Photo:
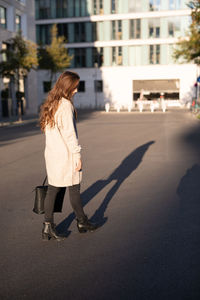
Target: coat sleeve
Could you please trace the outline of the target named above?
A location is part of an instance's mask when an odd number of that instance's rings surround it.
[[[78,143],[78,139],[74,123],[74,113],[73,108],[71,104],[66,104],[68,105],[64,105],[64,106],[60,112],[58,118],[58,126],[59,130],[64,142],[67,146],[70,152],[74,154],[76,158],[80,158],[81,157],[80,153],[81,149],[81,147]]]

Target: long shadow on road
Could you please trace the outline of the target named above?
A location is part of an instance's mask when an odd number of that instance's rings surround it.
[[[0,128],[0,140],[1,146],[6,145],[5,141],[10,143],[11,141],[13,144],[15,139],[22,138],[35,135],[41,134],[41,132],[38,123],[35,121],[28,124],[17,125],[13,126],[4,127]]]
[[[180,283],[180,288],[185,291],[185,297],[189,297],[186,299],[200,299],[200,286],[197,290],[197,282],[199,282],[200,258],[199,252],[200,246],[200,186],[199,182],[200,174],[200,164],[194,164],[191,168],[187,170],[185,174],[181,179],[177,189],[177,193],[180,199],[179,231],[179,237],[180,241],[179,248],[179,256],[181,262],[179,266],[179,274],[185,274]],[[187,290],[187,286],[191,288]]]
[[[90,201],[104,188],[113,181],[116,181],[113,187],[109,191],[106,195],[103,201],[90,220],[97,222],[101,226],[108,220],[103,216],[107,208],[109,203],[121,185],[132,172],[137,169],[137,168],[142,161],[144,155],[150,146],[156,142],[151,140],[150,142],[146,143],[136,149],[127,156],[120,164],[110,175],[107,179],[103,180],[98,180],[87,189],[81,194],[82,201],[84,207]],[[75,218],[75,214],[71,213],[68,217],[57,226],[58,231],[66,231],[69,227],[72,222]]]
[[[26,123],[17,124],[8,126],[0,127],[0,146],[3,146],[12,143],[18,139],[36,135],[41,134],[41,131],[39,125],[39,118],[38,121],[31,121],[31,122],[26,124]],[[93,117],[93,114],[95,118],[95,111],[93,110],[78,110],[78,122],[83,122],[83,121]]]

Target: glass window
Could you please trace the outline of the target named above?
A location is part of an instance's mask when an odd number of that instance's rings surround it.
[[[150,59],[150,64],[153,64],[154,62],[154,49],[153,45],[150,45],[150,54],[149,61]]]
[[[112,47],[112,65],[122,65],[122,58],[123,60],[122,51],[122,47],[120,46],[118,47]]]
[[[93,14],[96,15],[100,14],[104,14],[104,9],[103,0],[93,0]]]
[[[135,37],[135,31],[134,24],[134,20],[130,20],[129,23],[129,33],[130,39],[134,39]]]
[[[50,44],[51,36],[51,29],[52,25],[50,24],[48,25],[38,25],[36,26],[37,38],[37,43],[40,44]]]
[[[87,24],[83,23],[80,23],[80,40],[81,42],[85,42],[86,41],[85,37],[86,39],[85,25]]]
[[[137,39],[140,38],[141,34],[141,21],[142,20],[138,19],[136,21],[136,37]]]
[[[51,18],[51,1],[49,0],[36,0],[36,14],[39,19],[46,19]]]
[[[181,7],[181,0],[169,0],[169,9],[172,10],[180,9]]]
[[[80,24],[78,23],[74,23],[75,28],[74,33],[75,31],[75,42],[80,42]]]
[[[152,38],[159,38],[160,36],[160,19],[149,19],[148,23],[149,25],[149,37]]]
[[[79,81],[78,92],[85,92],[85,81]]]
[[[160,64],[160,45],[150,45],[149,52],[149,60],[150,64]]]
[[[86,0],[80,0],[80,6],[81,12],[81,16],[85,16],[88,15],[87,7],[87,3]]]
[[[55,0],[56,6],[56,17],[58,18],[67,17],[68,15],[68,0],[57,0],[56,2]]]
[[[5,8],[1,6],[0,7],[0,27],[2,28],[6,28],[7,27],[6,16],[6,8]]]
[[[97,39],[97,23],[95,22],[96,23],[92,23],[92,37],[93,41],[96,41]]]
[[[116,34],[116,22],[114,21],[112,21],[112,40],[115,40]]]
[[[122,21],[120,20],[118,21],[117,22],[117,38],[118,40],[122,39]]]
[[[103,0],[100,0],[99,2],[100,14],[103,14],[104,13],[103,8]]]
[[[49,81],[43,81],[43,91],[44,93],[48,93],[51,89],[51,82]]]
[[[111,13],[113,14],[117,13],[117,0],[111,0]]]
[[[58,36],[64,36],[66,41],[68,40],[68,24],[66,23],[58,23],[57,26],[58,32]]]
[[[122,47],[120,47],[122,46],[118,47],[118,51],[117,62],[118,65],[122,65]]]
[[[75,5],[75,15],[76,17],[81,16],[81,7],[82,9],[81,1],[83,2],[84,0],[73,0],[73,1]]]
[[[8,44],[7,44],[4,42],[2,42],[1,50],[7,50],[8,48]],[[7,61],[7,56],[5,52],[4,51],[1,55],[2,61]]]
[[[129,12],[135,12],[142,11],[142,1],[139,1],[129,0]]]
[[[70,17],[74,17],[75,15],[75,1],[73,1],[69,0],[68,3],[68,16]]]
[[[96,15],[97,13],[97,0],[93,0],[93,14]]]
[[[86,67],[86,48],[75,48],[75,51],[74,64],[76,68]]]
[[[159,64],[160,62],[160,45],[156,45],[156,64]]]
[[[75,28],[74,33],[75,31],[75,42],[84,42],[86,41],[86,37],[85,30],[86,23],[82,22],[80,23],[74,23]]]
[[[16,15],[15,20],[16,28],[16,32],[22,31],[21,30],[21,16],[20,15]]]
[[[94,80],[94,88],[95,92],[103,92],[103,81],[101,80]]]
[[[176,17],[172,18],[168,18],[168,36],[171,37],[178,37],[182,34],[181,33],[180,18],[179,17]]]
[[[130,20],[129,26],[130,30],[129,29],[130,39],[137,39],[141,37],[141,21],[140,19],[136,19],[134,20]]]
[[[92,60],[93,66],[98,65],[96,66],[101,67],[103,65],[104,61],[104,49],[103,47],[99,47],[97,48],[93,48],[92,51]]]
[[[115,39],[119,40],[122,39],[122,21],[120,20],[116,21],[112,21],[112,33],[111,31],[112,40],[117,40]]]
[[[116,64],[116,47],[112,47],[112,64]]]
[[[127,11],[131,12],[142,11],[142,1],[137,1],[131,0],[133,1],[129,0],[129,4],[128,2],[129,8],[128,6],[129,10]]]
[[[149,0],[149,10],[152,11],[156,11],[161,9],[161,0]]]
[[[99,66],[102,66],[104,63],[104,49],[105,48],[102,47],[98,48],[99,54]]]

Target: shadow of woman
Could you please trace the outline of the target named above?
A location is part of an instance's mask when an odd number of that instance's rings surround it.
[[[177,193],[180,198],[180,214],[182,221],[186,221],[188,225],[189,224],[193,224],[196,223],[199,227],[200,225],[200,186],[199,182],[200,174],[200,167],[198,164],[194,164],[190,169],[188,169],[186,173],[182,178],[177,189]]]
[[[151,141],[137,148],[128,155],[120,164],[109,176],[107,179],[99,180],[93,184],[81,194],[82,202],[84,206],[102,190],[102,189],[113,181],[115,181],[114,185],[109,191],[105,197],[102,203],[90,219],[98,222],[99,226],[102,226],[108,219],[103,217],[109,203],[121,185],[129,176],[139,165],[142,161],[144,155],[150,146],[155,143],[155,141]],[[71,213],[69,216],[58,225],[58,231],[62,231],[69,227],[72,222],[75,218],[75,214]]]
[[[200,258],[199,252],[200,246],[200,186],[199,182],[200,174],[200,165],[194,164],[191,168],[187,170],[185,175],[181,179],[177,189],[177,193],[180,198],[180,206],[177,230],[178,251],[179,264],[177,268],[179,272],[178,275],[181,276],[181,282],[179,285],[179,289],[185,290],[185,286],[190,287],[190,291],[194,294],[188,297],[188,299],[200,299],[199,288],[197,290],[197,286],[199,287]]]

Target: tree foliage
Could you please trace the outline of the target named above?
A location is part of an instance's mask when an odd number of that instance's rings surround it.
[[[14,37],[6,41],[7,46],[8,45],[6,49],[2,49],[0,52],[2,55],[3,60],[0,63],[0,73],[2,76],[11,77],[18,77],[20,73],[25,75],[32,69],[36,68],[38,64],[37,53],[37,48],[36,44],[30,41],[25,40],[22,36],[21,33],[16,33],[18,34]]]
[[[58,32],[56,24],[55,23],[52,27],[51,32],[51,41],[50,45],[46,45],[45,47],[40,47],[38,52],[39,60],[39,65],[41,69],[49,70],[50,72],[50,81],[52,82],[54,75],[58,72],[62,72],[65,68],[69,67],[72,57],[72,56],[69,55],[67,50],[65,46],[65,37],[61,36],[58,36]]]
[[[182,39],[181,38],[177,44],[177,48],[174,51],[174,55],[173,55],[176,60],[182,57],[184,61],[189,62],[193,61],[194,63],[199,64],[200,64],[200,0],[193,0],[195,1],[191,1],[188,3],[188,7],[191,8],[191,15],[192,21],[188,30],[186,38]]]

